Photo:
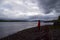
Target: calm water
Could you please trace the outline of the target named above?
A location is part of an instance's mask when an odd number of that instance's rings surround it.
[[[0,38],[10,35],[19,31],[29,28],[36,27],[37,26],[37,22],[0,22]],[[45,23],[41,22],[41,26],[45,25],[49,25],[47,24],[51,25],[54,23]]]

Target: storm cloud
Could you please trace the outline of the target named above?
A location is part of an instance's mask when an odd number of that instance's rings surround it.
[[[60,0],[38,0],[38,5],[40,6],[41,3],[43,10],[44,8],[45,13],[47,14],[53,11],[54,10],[57,12],[55,13],[60,13]]]
[[[0,19],[31,19],[29,20],[34,19],[38,18],[36,19],[41,19],[45,20],[50,19],[48,20],[52,19],[52,21],[54,17],[54,19],[58,19],[57,18],[60,14],[60,0],[0,0]],[[48,17],[49,18],[47,18],[47,17]],[[35,17],[36,17],[36,18],[35,18]]]

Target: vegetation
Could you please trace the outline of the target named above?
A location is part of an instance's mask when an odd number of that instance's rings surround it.
[[[60,22],[60,15],[58,21]]]

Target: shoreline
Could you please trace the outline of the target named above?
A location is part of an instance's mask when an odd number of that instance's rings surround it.
[[[1,40],[35,40],[36,38],[40,38],[41,35],[40,30],[39,32],[37,27],[33,27],[33,28],[26,29],[18,32],[14,34],[8,36],[0,39]],[[51,29],[52,33],[52,35],[54,31],[58,31],[57,28],[54,28],[53,30],[52,26],[49,26],[47,27],[51,27],[52,31]],[[48,26],[44,26],[42,27],[46,27]],[[57,32],[57,34],[58,34],[58,33]],[[59,35],[60,35],[60,34],[59,33]]]
[[[16,40],[19,38],[19,40],[23,40],[24,37],[24,40],[31,38],[29,39],[32,40],[32,37],[34,39],[38,37],[40,37],[40,34],[41,36],[39,29],[38,31],[38,27],[33,27],[31,28],[20,31],[16,33],[3,38],[0,39],[3,40],[14,40],[12,39]],[[44,27],[44,26],[43,25],[43,27]],[[15,38],[16,38],[17,39],[15,39]]]

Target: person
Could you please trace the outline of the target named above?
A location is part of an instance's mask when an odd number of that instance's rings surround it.
[[[40,20],[38,20],[38,28],[40,31]]]

